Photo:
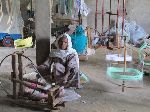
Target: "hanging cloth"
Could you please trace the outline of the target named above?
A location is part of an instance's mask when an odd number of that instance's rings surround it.
[[[62,15],[67,14],[66,7],[66,0],[59,0],[60,6],[60,12]]]
[[[72,15],[73,5],[73,0],[67,0],[67,13],[71,15]]]

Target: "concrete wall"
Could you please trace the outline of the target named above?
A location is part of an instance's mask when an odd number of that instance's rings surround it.
[[[127,16],[129,20],[133,20],[142,27],[143,27],[146,32],[150,34],[150,27],[149,29],[150,23],[150,7],[149,9],[150,5],[150,0],[128,0],[127,7],[128,16]]]
[[[149,9],[150,4],[150,0],[126,0],[126,3],[127,7],[126,5],[127,12],[128,14],[126,18],[127,20],[136,21],[136,23],[140,25],[140,26],[144,28],[144,30],[148,33],[150,33],[150,29],[149,27],[150,21],[149,17],[150,13],[150,7]],[[88,25],[92,27],[93,29],[95,25],[95,18],[96,0],[85,0],[86,4],[87,2],[88,8],[89,6],[92,10],[90,14],[88,15],[87,20]],[[117,0],[112,0],[112,12],[116,13],[117,5]],[[98,31],[101,31],[101,25],[102,27],[101,20],[102,22],[101,14],[98,14]],[[107,29],[108,27],[108,16],[106,13],[105,16],[104,29]],[[105,0],[105,12],[109,11],[109,1],[111,0]],[[98,0],[99,4],[98,2],[98,12],[101,12],[101,0]],[[116,16],[111,16],[111,19],[114,20],[116,19]],[[120,4],[122,5],[122,0],[120,0],[121,3]],[[122,6],[120,7],[122,8]]]

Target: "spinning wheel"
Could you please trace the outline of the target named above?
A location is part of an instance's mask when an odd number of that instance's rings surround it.
[[[56,85],[53,86],[46,81],[38,71],[34,65],[31,59],[23,54],[24,53],[23,49],[21,50],[23,51],[17,51],[13,53],[8,55],[0,62],[0,67],[5,60],[5,59],[11,56],[12,58],[12,70],[10,79],[12,79],[9,81],[11,86],[10,88],[11,92],[10,93],[6,87],[5,89],[6,81],[0,81],[0,86],[2,90],[6,93],[8,97],[2,97],[3,100],[6,101],[12,102],[18,105],[26,106],[31,108],[35,108],[42,109],[42,110],[46,108],[50,110],[55,109],[57,104],[60,104],[60,106],[64,106],[64,103],[59,96],[59,95],[62,90],[62,89],[60,86]],[[33,65],[34,70],[36,73],[35,79],[28,78],[24,77],[24,69],[22,68],[26,67],[25,65],[27,64],[25,60],[27,60]],[[31,47],[32,38],[27,38],[27,40],[22,40],[22,39],[15,41],[16,48],[22,48],[26,48]],[[31,92],[27,91],[26,88],[28,88],[28,90],[32,90]],[[24,46],[19,46],[19,45],[23,45]],[[24,57],[25,59],[24,61],[23,59]],[[32,76],[34,75],[32,74],[31,74]],[[27,41],[28,40],[30,41]],[[26,44],[27,43],[29,44]]]
[[[108,54],[106,55],[106,59],[109,63],[109,67],[107,67],[107,73],[108,77],[113,78],[111,79],[115,79],[122,80],[122,84],[120,85],[121,84],[117,84],[115,85],[122,86],[122,92],[124,92],[124,88],[126,87],[127,88],[138,88],[136,87],[131,87],[125,86],[125,81],[139,81],[143,79],[143,72],[140,71],[140,70],[133,68],[128,68],[127,66],[127,62],[132,62],[132,56],[128,55],[127,53],[127,49],[126,40],[127,36],[124,35],[123,30],[125,25],[124,24],[124,20],[126,12],[125,5],[125,0],[123,0],[123,7],[122,24],[122,35],[119,35],[118,32],[118,18],[120,14],[119,15],[120,10],[119,12],[119,7],[120,1],[118,0],[117,13],[117,19],[116,28],[117,50],[118,50],[116,54]],[[118,64],[116,67],[112,67],[112,62],[117,62]],[[120,39],[122,39],[124,41],[122,46],[119,44],[121,43]],[[121,50],[123,46],[123,49],[123,54],[121,54]],[[119,65],[122,63],[123,63],[123,66]]]

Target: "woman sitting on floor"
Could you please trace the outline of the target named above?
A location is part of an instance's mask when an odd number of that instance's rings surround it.
[[[68,39],[66,35],[64,35],[59,38],[58,39],[58,45],[57,49],[52,51],[50,54],[49,58],[41,65],[36,68],[40,71],[42,70],[43,71],[49,70],[50,73],[52,78],[52,81],[61,86],[68,87],[75,87],[79,88],[80,86],[79,66],[79,60],[77,52],[72,48],[68,42]]]

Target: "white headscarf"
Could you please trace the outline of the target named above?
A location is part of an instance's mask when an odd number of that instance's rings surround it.
[[[78,55],[75,49],[72,48],[72,46],[71,37],[67,34],[63,34],[65,35],[66,35],[66,36],[68,40],[68,46],[66,50],[63,50],[59,49],[59,47],[58,43],[59,39],[63,37],[63,36],[62,36],[58,38],[57,37],[56,44],[57,49],[56,50],[52,50],[50,54],[50,57],[57,57],[61,58],[64,62],[67,60],[65,60],[67,56],[71,54],[75,54],[78,68],[79,68],[79,60]]]

